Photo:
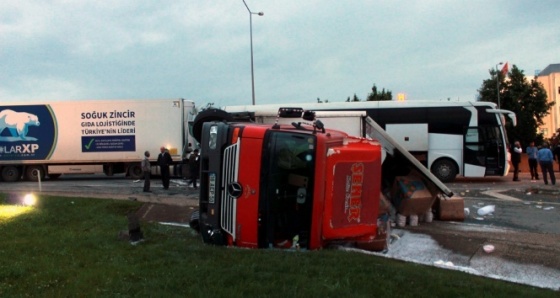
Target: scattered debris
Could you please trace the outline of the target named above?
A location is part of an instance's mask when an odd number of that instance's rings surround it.
[[[492,253],[494,251],[495,247],[493,246],[494,245],[488,244],[483,246],[483,250],[487,253]]]
[[[455,265],[451,262],[450,261],[444,262],[443,260],[439,260],[434,262],[434,265],[438,266],[449,267],[455,267]]]
[[[470,214],[470,210],[467,206],[465,209],[464,207],[464,211],[465,217],[468,217]]]
[[[488,215],[494,213],[495,209],[495,205],[489,205],[484,207],[483,207],[479,209],[478,210],[477,212],[479,216],[483,216]]]
[[[474,218],[481,221],[485,219],[482,217],[476,217]]]
[[[547,207],[543,208],[543,210],[547,210],[546,211],[554,209],[554,207],[550,206],[552,207]]]
[[[409,225],[412,226],[418,226],[418,215],[410,215],[409,218]]]
[[[407,217],[401,214],[398,214],[397,216],[397,220],[396,222],[398,227],[402,227],[406,226],[406,221]]]
[[[137,183],[141,181],[139,178],[138,180],[134,180],[133,183]]]

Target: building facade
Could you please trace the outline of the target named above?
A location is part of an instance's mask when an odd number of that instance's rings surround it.
[[[539,127],[539,132],[542,132],[544,137],[547,138],[553,137],[554,133],[560,128],[560,64],[551,64],[549,65],[537,75],[536,80],[542,84],[547,93],[548,101],[556,103],[551,109],[549,114],[543,118],[543,125]]]

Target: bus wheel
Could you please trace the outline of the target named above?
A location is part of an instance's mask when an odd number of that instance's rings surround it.
[[[134,163],[129,165],[128,172],[129,176],[134,179],[138,179],[142,178],[143,174],[142,168],[140,163]]]
[[[18,167],[14,166],[6,166],[2,168],[1,175],[3,180],[7,182],[15,182],[19,180],[21,176],[21,173]]]
[[[198,232],[200,231],[199,220],[199,210],[194,210],[191,214],[189,222],[189,226],[193,229]]]
[[[446,182],[452,182],[455,178],[457,174],[458,171],[453,161],[452,161],[448,159],[442,159],[435,161],[431,168],[432,173],[441,181],[445,183]]]
[[[25,171],[25,178],[30,181],[34,181],[35,182],[39,180],[43,181],[45,177],[45,172],[42,166],[28,166]]]

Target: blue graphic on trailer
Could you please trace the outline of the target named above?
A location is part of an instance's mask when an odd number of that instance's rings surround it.
[[[128,151],[132,152],[136,151],[135,142],[135,135],[118,135],[116,136],[96,136],[92,137],[84,136],[81,137],[82,147],[82,152],[123,152]]]
[[[27,105],[25,106],[4,106],[0,107],[0,160],[40,160],[49,159],[53,152],[57,141],[57,130],[56,119],[49,105]]]

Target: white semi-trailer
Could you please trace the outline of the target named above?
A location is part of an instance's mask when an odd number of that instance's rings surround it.
[[[104,173],[108,175],[124,173],[133,178],[139,178],[142,173],[140,163],[146,150],[151,152],[152,172],[157,174],[159,170],[155,163],[161,147],[167,148],[174,161],[172,172],[177,173],[178,167],[196,142],[192,136],[190,126],[196,115],[195,102],[181,99],[110,100],[60,101],[45,103],[0,103],[0,170],[1,180],[12,182],[22,179],[35,180],[47,176],[53,180],[63,174],[81,174]]]

